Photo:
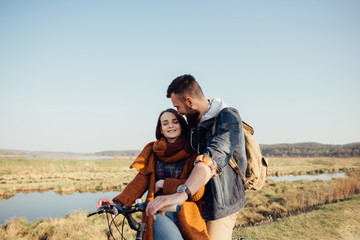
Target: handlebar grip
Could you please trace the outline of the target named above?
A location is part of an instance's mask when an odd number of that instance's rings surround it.
[[[173,205],[165,207],[164,207],[160,209],[160,211],[175,212],[179,212],[181,209],[181,205]]]
[[[86,216],[88,217],[92,216],[98,213],[94,212],[89,214]]]
[[[179,212],[181,209],[181,205],[170,205],[172,206],[167,206],[160,209],[159,211],[174,212]],[[145,210],[147,206],[148,202],[144,202],[142,203],[138,203],[139,208],[143,210],[140,211],[145,211]]]

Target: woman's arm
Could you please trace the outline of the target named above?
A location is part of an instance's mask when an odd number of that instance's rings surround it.
[[[140,173],[138,173],[135,177],[126,187],[119,195],[112,199],[119,202],[123,204],[124,205],[129,205],[135,202],[135,200],[143,195],[146,191],[148,189],[149,177],[148,175],[144,175]]]

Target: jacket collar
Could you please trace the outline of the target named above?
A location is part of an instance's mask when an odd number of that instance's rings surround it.
[[[220,98],[216,97],[217,98],[210,99],[210,109],[203,115],[201,123],[212,118],[218,117],[217,116],[221,110],[228,107]]]

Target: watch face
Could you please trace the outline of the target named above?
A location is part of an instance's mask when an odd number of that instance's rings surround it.
[[[184,192],[186,190],[187,186],[185,185],[181,185],[177,188],[177,192]]]

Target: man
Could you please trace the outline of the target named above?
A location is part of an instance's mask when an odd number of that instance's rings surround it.
[[[200,188],[206,184],[206,188],[204,196],[203,217],[207,223],[208,231],[211,239],[231,239],[232,231],[236,221],[236,213],[246,204],[245,195],[245,190],[241,179],[231,167],[228,163],[231,157],[234,157],[242,172],[245,174],[247,164],[245,146],[245,142],[241,119],[236,109],[227,106],[221,99],[217,98],[209,100],[206,99],[199,85],[192,75],[182,75],[173,80],[169,86],[167,92],[167,97],[171,99],[172,103],[179,113],[185,115],[191,129],[191,145],[199,154],[193,170],[186,182],[178,188],[178,192],[171,195],[163,196],[159,196],[149,203],[146,210],[146,214],[153,216],[156,211],[165,206],[176,204],[181,204],[185,201],[190,199],[191,195],[197,192]]]

